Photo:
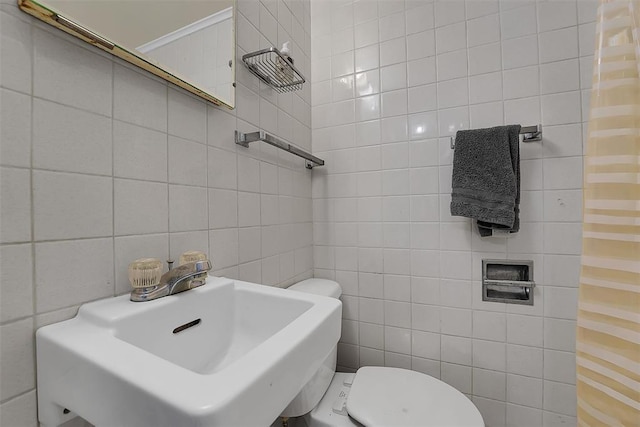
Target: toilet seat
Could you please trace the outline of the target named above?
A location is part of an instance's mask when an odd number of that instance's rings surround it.
[[[478,410],[468,398],[454,388],[443,382],[428,375],[405,369],[382,367],[364,367],[359,369],[353,380],[346,404],[347,413],[354,419],[367,427],[386,426],[431,426],[484,427],[484,422]]]

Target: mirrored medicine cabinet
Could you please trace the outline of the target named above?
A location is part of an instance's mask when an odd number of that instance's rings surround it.
[[[27,13],[185,89],[217,105],[235,108],[235,0],[37,0],[18,0],[19,8]]]

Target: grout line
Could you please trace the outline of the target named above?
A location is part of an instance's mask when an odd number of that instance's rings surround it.
[[[116,218],[115,203],[116,205],[115,188],[115,124],[113,119],[115,110],[115,64],[113,60],[111,60],[111,116],[110,120],[111,126],[111,176],[112,198],[111,202],[112,208],[112,265],[113,295],[117,295],[117,278],[118,276],[116,266],[116,250],[115,243],[116,223],[115,225]]]
[[[30,99],[30,124],[29,135],[30,139],[29,144],[30,148],[29,173],[30,215],[30,235],[32,280],[31,285],[32,307],[31,318],[32,316],[32,329],[35,329],[36,316],[37,312],[37,280],[36,257],[35,234],[35,197],[34,172],[33,168],[34,162],[34,128],[35,124],[34,111],[34,95],[35,86],[34,81],[36,56],[34,39],[36,31],[32,21],[30,19],[29,29],[31,40],[30,52],[31,60],[31,90],[29,95]],[[33,358],[34,373],[37,368],[36,361],[36,352],[35,339],[34,337]]]

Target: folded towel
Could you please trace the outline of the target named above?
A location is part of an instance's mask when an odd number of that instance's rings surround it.
[[[517,233],[519,228],[520,177],[519,156],[519,140],[520,124],[482,129],[458,131],[456,136],[453,165],[451,215],[469,217],[478,220],[480,236],[490,236],[495,228]]]

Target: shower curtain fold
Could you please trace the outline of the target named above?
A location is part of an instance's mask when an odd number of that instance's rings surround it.
[[[577,371],[577,414],[579,426],[640,426],[640,78],[640,0],[601,1],[598,12],[591,105],[584,169],[584,204],[582,265],[579,294],[576,353]]]

